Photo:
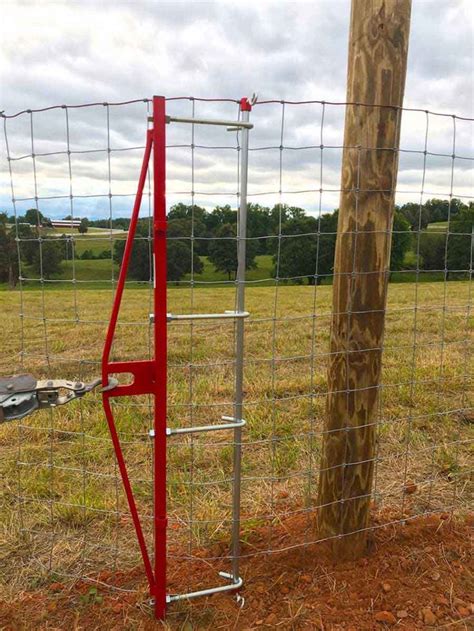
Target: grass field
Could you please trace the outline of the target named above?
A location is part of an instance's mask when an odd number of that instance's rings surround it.
[[[380,395],[375,503],[378,508],[388,507],[397,517],[434,510],[466,510],[472,498],[472,368],[472,310],[469,282],[390,284],[389,291],[382,385]],[[11,593],[56,580],[58,576],[129,567],[139,562],[139,555],[98,393],[60,409],[39,412],[23,420],[0,425],[0,475],[4,478],[0,498],[1,579],[3,591]],[[301,537],[310,542],[314,536],[314,514],[325,405],[331,295],[331,287],[270,287],[250,286],[247,291],[247,309],[252,313],[246,325],[245,414],[248,423],[243,437],[242,538],[248,542],[265,526],[280,523],[284,516],[299,513],[306,516]],[[1,374],[30,371],[38,377],[90,379],[100,375],[100,358],[112,300],[112,289],[63,291],[53,288],[48,291],[1,292],[2,333]],[[172,439],[169,443],[168,481],[170,556],[184,556],[206,546],[205,560],[226,557],[231,515],[232,436],[218,432]],[[210,322],[192,325],[175,323],[169,326],[169,426],[217,423],[221,415],[232,414],[233,386],[233,324]],[[148,541],[152,540],[152,447],[148,434],[152,419],[148,397],[116,400],[116,420]],[[114,351],[115,359],[141,359],[149,357],[150,291],[128,288],[125,293]],[[234,289],[226,287],[190,289],[169,288],[169,312],[187,312],[211,312],[234,308]],[[104,266],[104,278],[110,278],[110,261],[80,261]],[[270,530],[262,546],[275,548]],[[415,492],[407,494],[406,481],[412,482]],[[225,570],[225,561],[213,563]]]
[[[47,235],[58,237],[64,234],[73,236],[74,240],[76,257],[80,258],[85,250],[90,250],[96,256],[106,250],[110,252],[111,246],[115,240],[122,239],[126,239],[127,235],[127,231],[121,230],[113,230],[93,227],[89,227],[87,233],[81,234],[76,229],[48,228],[43,228],[43,233],[46,237]]]
[[[74,262],[70,260],[61,263],[59,272],[50,275],[50,281],[64,281],[60,288],[73,289],[73,277],[81,284],[81,289],[103,287],[111,284],[112,274],[116,281],[119,271],[119,266],[110,259],[85,259],[75,258]],[[247,271],[247,279],[251,282],[257,282],[264,285],[275,285],[272,277],[273,263],[271,255],[256,256],[257,267]],[[197,283],[208,283],[219,284],[223,286],[233,284],[233,279],[229,281],[227,274],[217,271],[207,257],[201,257],[203,264],[203,270],[201,274],[195,274],[194,278]],[[91,248],[84,246],[82,240],[80,248],[76,248],[77,253],[81,248],[91,249],[97,254],[104,250],[103,240],[97,243],[92,239],[90,241],[97,244]],[[39,275],[24,265],[23,272],[27,278],[36,279]],[[38,284],[34,279],[25,283],[24,288],[33,290],[38,288]],[[57,287],[57,283],[50,283],[46,282],[44,287],[49,289]],[[183,285],[188,284],[190,277],[189,273],[182,280]],[[137,282],[137,286],[146,287],[147,283]],[[4,284],[3,289],[8,289]]]
[[[109,258],[99,259],[85,259],[75,258],[74,262],[70,260],[64,260],[60,265],[59,271],[50,275],[50,279],[46,280],[43,288],[49,290],[60,288],[66,290],[77,289],[77,285],[72,282],[74,278],[80,285],[81,290],[90,289],[94,290],[107,288],[111,285],[112,279],[117,280],[119,272],[119,266]],[[266,286],[274,286],[275,282],[273,278],[274,268],[272,255],[261,255],[256,257],[256,268],[247,271],[247,280],[261,287]],[[204,286],[210,284],[223,287],[233,285],[234,281],[229,279],[226,273],[217,271],[207,257],[201,257],[203,264],[203,270],[201,274],[195,274],[194,279],[196,286]],[[39,290],[38,273],[30,269],[27,265],[23,265],[22,271],[27,280],[23,286],[24,290]],[[414,283],[417,274],[409,268],[407,271],[392,272],[390,276],[390,283]],[[444,280],[444,273],[421,270],[418,276],[418,283],[429,283]],[[175,287],[189,287],[190,275],[186,274],[180,282],[174,283]],[[150,283],[132,280],[128,282],[139,288],[146,288]],[[413,264],[416,259],[413,253],[407,252],[407,263]],[[322,285],[331,284],[332,278],[328,276],[322,279]],[[95,255],[103,251],[103,242],[96,246]],[[4,282],[0,287],[0,291],[9,289]]]
[[[273,263],[273,257],[270,255],[261,255],[256,257],[256,268],[247,271],[246,276],[248,281],[267,281],[267,283],[274,284],[272,279]],[[227,274],[216,271],[213,265],[207,257],[201,257],[201,261],[203,262],[203,270],[201,274],[195,274],[195,280],[203,282],[223,282],[225,283],[229,281]],[[190,279],[190,275],[186,275],[184,278],[185,281]]]

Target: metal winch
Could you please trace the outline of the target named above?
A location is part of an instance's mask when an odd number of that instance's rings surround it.
[[[50,380],[38,380],[31,374],[22,375],[0,378],[0,423],[22,418],[39,409],[51,408],[63,405],[82,397],[100,385],[102,380],[99,378],[87,383],[80,381],[71,381],[62,379]],[[116,386],[115,380],[107,386],[107,388]]]

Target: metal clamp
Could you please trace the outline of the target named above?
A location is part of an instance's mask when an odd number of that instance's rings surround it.
[[[38,380],[30,374],[0,378],[0,423],[25,417],[38,409],[51,408],[66,404],[75,399],[79,399],[102,383],[100,378],[88,383],[80,381],[72,381],[60,379],[54,380]],[[117,381],[111,378],[107,388],[117,385]]]

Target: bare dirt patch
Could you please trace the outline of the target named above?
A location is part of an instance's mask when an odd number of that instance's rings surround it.
[[[336,565],[326,558],[324,546],[318,545],[293,549],[283,553],[245,558],[241,565],[246,587],[240,591],[245,600],[242,609],[231,595],[220,595],[170,606],[166,624],[154,622],[147,600],[147,589],[140,566],[130,572],[103,573],[96,578],[109,586],[82,581],[72,584],[54,582],[40,590],[20,593],[14,600],[0,603],[0,626],[1,630],[60,629],[130,629],[143,630],[161,628],[190,630],[197,629],[280,629],[361,630],[394,628],[407,630],[437,628],[474,629],[472,535],[473,517],[455,520],[445,513],[408,520],[404,523],[373,530],[369,556],[358,561]],[[170,567],[170,589],[190,580],[197,585],[213,580],[216,571],[208,564],[174,561]],[[298,541],[302,516],[289,519],[273,530],[273,536],[281,539],[280,543]],[[245,544],[243,552],[258,551],[258,532],[254,541]],[[112,586],[131,591],[114,591]]]

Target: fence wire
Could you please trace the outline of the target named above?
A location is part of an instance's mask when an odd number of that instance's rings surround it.
[[[252,109],[250,143],[248,249],[255,253],[256,270],[250,263],[246,281],[246,301],[251,315],[245,326],[245,382],[241,519],[242,557],[288,550],[318,542],[315,521],[326,402],[333,278],[332,255],[338,228],[329,215],[339,204],[344,103],[317,101],[261,101]],[[372,529],[426,514],[467,510],[472,494],[470,454],[473,414],[472,363],[473,119],[404,107],[400,151],[392,150],[399,163],[396,205],[411,204],[412,222],[394,224],[392,250],[408,239],[407,254],[386,271],[389,282],[383,349],[383,359],[377,416],[369,422],[377,429]],[[125,102],[52,107],[4,115],[4,162],[9,190],[2,188],[3,209],[10,216],[16,245],[17,288],[2,294],[3,327],[2,375],[30,372],[38,377],[84,379],[96,378],[127,225],[117,227],[117,217],[130,217],[151,103],[149,98]],[[50,574],[107,580],[111,572],[136,566],[141,560],[99,397],[91,396],[61,409],[45,411],[0,427],[6,545],[3,579],[20,589]],[[172,313],[220,312],[235,308],[237,287],[233,275],[213,270],[210,253],[220,242],[230,254],[238,247],[234,232],[202,231],[202,217],[219,207],[221,215],[238,219],[240,135],[193,125],[185,129],[167,126],[167,197],[170,214],[182,222],[169,232],[169,242],[186,246],[178,257],[187,269],[169,281],[168,304]],[[169,554],[171,561],[190,561],[220,569],[228,562],[232,513],[232,442],[230,434],[175,435],[168,443]],[[169,324],[169,426],[202,426],[234,412],[235,331],[229,323],[192,321]],[[153,303],[152,256],[152,176],[150,172],[134,248],[145,256],[145,265],[128,279],[113,350],[113,360],[149,358],[154,354],[149,318]],[[153,448],[148,434],[152,421],[152,403],[147,396],[114,401],[118,429],[150,550],[152,546]],[[232,119],[239,111],[238,99],[167,98],[167,113],[176,116]],[[90,226],[87,234],[67,226],[53,230],[43,218],[107,218],[107,227]],[[434,197],[448,203],[445,222],[425,224],[426,203]],[[272,227],[255,225],[263,207],[271,209]],[[61,241],[63,263],[55,267],[53,247]],[[23,215],[33,207],[36,226],[27,226]],[[459,220],[462,208],[470,222]],[[197,585],[179,584],[181,591]]]

